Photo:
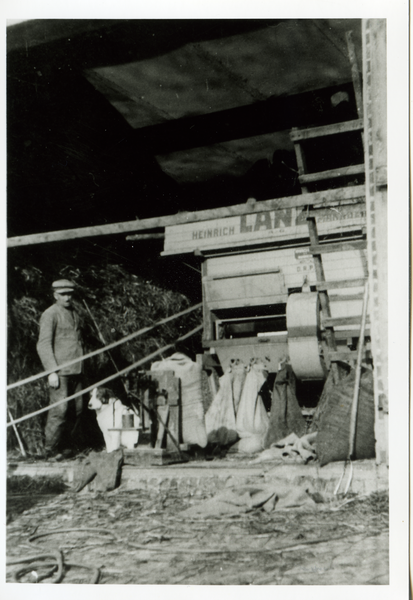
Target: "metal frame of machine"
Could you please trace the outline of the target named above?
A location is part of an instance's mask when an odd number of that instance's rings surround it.
[[[276,371],[279,363],[288,356],[297,377],[304,380],[324,379],[331,359],[325,341],[324,331],[334,322],[338,358],[352,361],[358,336],[358,324],[361,314],[363,285],[367,275],[364,185],[249,204],[250,212],[198,223],[194,222],[166,227],[163,256],[195,254],[201,259],[204,315],[203,345],[207,353],[216,354],[223,369],[227,368],[231,360],[240,359],[247,364],[253,358],[267,358],[269,371]],[[335,288],[329,294],[331,315],[323,314],[318,298],[322,284]],[[311,246],[308,225],[310,217],[318,224],[319,248]],[[325,282],[318,281],[314,260],[315,252],[323,254]]]

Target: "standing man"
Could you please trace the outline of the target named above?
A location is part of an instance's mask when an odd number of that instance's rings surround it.
[[[55,369],[48,377],[50,400],[51,404],[70,396],[82,389],[82,376],[83,366],[82,361],[62,369],[58,366],[84,355],[80,326],[80,317],[73,306],[72,301],[75,285],[67,279],[63,279],[53,282],[52,287],[55,303],[46,310],[41,316],[39,337],[37,345],[37,351],[45,370]],[[52,408],[48,412],[47,422],[45,430],[45,448],[47,457],[65,458],[71,454],[68,437],[72,438],[79,422],[80,416],[83,410],[83,395]]]

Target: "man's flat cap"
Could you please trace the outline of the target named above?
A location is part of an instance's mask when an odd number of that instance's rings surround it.
[[[52,283],[52,290],[55,292],[62,293],[73,292],[75,288],[75,284],[71,281],[67,279],[62,279],[56,281]]]

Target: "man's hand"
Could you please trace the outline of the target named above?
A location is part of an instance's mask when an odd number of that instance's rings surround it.
[[[53,388],[53,389],[57,389],[58,388],[60,383],[59,381],[59,377],[57,373],[52,373],[48,376],[48,380],[49,386]]]

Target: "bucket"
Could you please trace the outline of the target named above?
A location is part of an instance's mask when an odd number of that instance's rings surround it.
[[[125,414],[123,415],[122,416],[122,429],[130,429],[134,428],[134,415],[132,414]]]

